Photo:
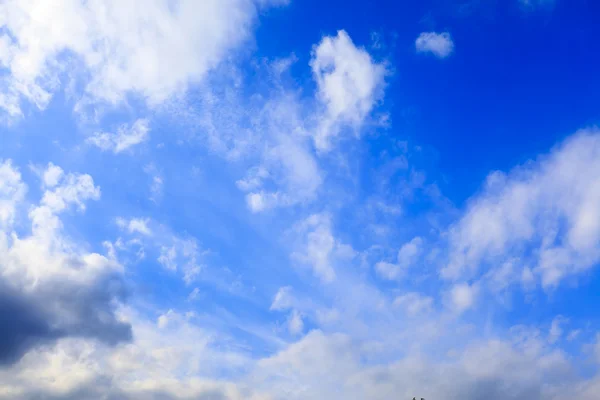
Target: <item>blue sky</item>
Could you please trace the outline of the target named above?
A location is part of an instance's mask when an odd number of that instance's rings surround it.
[[[0,319],[0,399],[381,399],[423,397],[429,399],[595,399],[600,391],[600,321],[597,314],[600,254],[600,133],[598,123],[600,5],[584,0],[393,1],[233,0],[60,0],[11,0],[0,3]]]

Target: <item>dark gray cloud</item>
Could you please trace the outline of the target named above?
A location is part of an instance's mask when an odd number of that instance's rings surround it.
[[[30,292],[19,289],[0,279],[0,366],[11,365],[18,361],[30,350],[40,345],[51,344],[61,337],[84,337],[96,339],[111,346],[132,339],[132,332],[130,324],[119,321],[115,314],[115,304],[126,296],[125,284],[119,277],[106,276],[89,286],[82,286],[66,281],[56,281]]]
[[[20,359],[24,354],[37,345],[54,340],[63,335],[51,326],[47,318],[35,304],[2,282],[0,283],[0,366],[14,363]]]

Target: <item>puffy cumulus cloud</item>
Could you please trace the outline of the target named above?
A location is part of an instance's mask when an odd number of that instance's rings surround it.
[[[328,150],[331,145],[330,141],[337,136],[342,128],[349,127],[356,130],[360,128],[383,95],[386,71],[385,65],[376,63],[365,49],[357,47],[345,31],[339,31],[337,35],[324,37],[320,43],[313,48],[313,55],[310,63],[318,88],[317,95],[325,110],[314,133],[314,142],[317,149],[323,151]]]
[[[0,107],[13,116],[20,114],[20,100],[25,99],[41,108],[45,107],[53,94],[60,86],[66,72],[77,66],[84,66],[82,76],[86,76],[84,96],[90,101],[97,102],[119,103],[130,93],[140,95],[151,104],[157,104],[175,94],[183,92],[188,84],[200,81],[209,70],[216,66],[229,50],[240,46],[248,37],[259,6],[286,3],[281,1],[225,0],[210,0],[199,2],[191,0],[151,0],[103,1],[61,0],[57,3],[44,0],[8,0],[0,4],[0,67],[5,70],[0,98]]]
[[[431,32],[422,32],[415,42],[416,50],[421,53],[430,53],[439,58],[447,58],[454,50],[454,44],[450,35],[448,32],[441,33]]]
[[[215,336],[194,324],[194,315],[189,313],[183,314],[171,311],[162,314],[155,320],[143,318],[132,310],[122,309],[123,318],[133,325],[135,340],[117,347],[108,347],[100,343],[78,338],[61,339],[54,347],[40,347],[27,353],[20,361],[9,369],[0,369],[0,399],[33,399],[37,398],[68,399],[84,398],[89,399],[100,399],[113,398],[133,400],[154,398],[167,399],[215,399],[240,400],[244,399],[267,400],[267,396],[260,394],[242,383],[213,378],[202,378],[225,366],[230,369],[243,368],[249,361],[242,353],[218,348]]]
[[[600,133],[597,128],[583,130],[568,138],[549,153],[519,167],[508,173],[496,172],[489,175],[481,193],[473,197],[463,217],[449,229],[449,260],[442,270],[442,276],[449,279],[477,276],[482,270],[497,273],[499,268],[507,268],[500,276],[504,282],[523,282],[529,284],[540,281],[544,288],[556,287],[563,279],[584,272],[595,266],[600,259]]]
[[[53,164],[54,163],[49,163],[48,167],[44,171],[42,175],[43,186],[51,188],[56,186],[64,175],[64,171],[60,167]]]
[[[321,331],[312,331],[303,338],[275,355],[259,361],[254,372],[254,381],[269,387],[275,394],[275,399],[378,399],[422,397],[426,398],[495,399],[552,399],[564,394],[562,385],[570,379],[571,366],[563,354],[550,348],[540,347],[531,342],[523,343],[511,339],[507,340],[494,339],[474,342],[450,356],[433,359],[422,354],[410,352],[405,356],[388,363],[369,362],[370,346],[362,346],[350,337],[343,334],[327,334]]]
[[[132,147],[142,143],[148,139],[149,125],[149,121],[145,119],[138,119],[131,126],[123,125],[118,128],[116,133],[99,132],[94,134],[86,139],[86,142],[99,148],[104,151],[111,151],[114,153],[120,153]]]
[[[0,364],[12,364],[18,361],[31,350],[43,344],[50,344],[63,337],[84,337],[96,339],[111,345],[132,339],[130,327],[115,314],[116,307],[127,293],[121,277],[121,267],[115,260],[96,253],[89,253],[70,241],[63,233],[60,215],[74,207],[84,211],[86,201],[98,199],[101,193],[89,175],[57,173],[58,167],[50,164],[42,176],[54,177],[44,182],[50,187],[45,190],[39,203],[31,208],[28,215],[31,228],[30,234],[18,234],[10,225],[5,224],[0,231],[0,319],[3,325],[0,343]],[[26,189],[20,174],[9,162],[4,162],[0,183],[0,188],[11,188],[11,200],[15,205],[24,200],[22,195],[13,195]]]

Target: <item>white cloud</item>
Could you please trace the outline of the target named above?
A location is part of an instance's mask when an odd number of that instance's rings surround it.
[[[196,288],[193,289],[188,296],[188,301],[193,301],[197,299],[198,299],[201,294],[200,289],[196,287]]]
[[[56,186],[64,175],[64,171],[60,167],[50,163],[46,169],[43,174],[43,183],[45,187],[51,188]]]
[[[293,310],[288,319],[288,329],[290,334],[295,336],[299,335],[303,332],[304,328],[304,323],[302,317],[302,316],[297,310]]]
[[[434,302],[433,298],[428,296],[424,296],[420,294],[415,292],[411,292],[398,296],[394,301],[394,306],[402,308],[409,316],[414,316],[432,311]]]
[[[416,237],[409,242],[403,245],[399,251],[398,256],[398,264],[400,268],[407,268],[413,265],[416,261],[422,250],[421,249],[423,242],[422,238]]]
[[[548,341],[552,344],[557,342],[562,337],[563,333],[563,327],[569,320],[563,316],[557,316],[552,321],[548,336]]]
[[[149,123],[147,119],[137,119],[131,126],[123,125],[118,128],[116,133],[99,132],[87,138],[86,142],[95,146],[96,146],[104,151],[113,151],[115,154],[120,153],[132,147],[144,142],[148,139]]]
[[[375,264],[375,269],[379,276],[385,279],[392,280],[398,279],[404,277],[406,271],[402,270],[397,264],[381,261]]]
[[[273,356],[259,361],[254,376],[254,382],[276,393],[276,399],[348,399],[353,400],[366,399],[381,400],[393,398],[446,398],[472,400],[483,398],[497,400],[528,398],[538,400],[559,398],[570,389],[562,386],[567,382],[571,367],[563,354],[550,349],[516,345],[508,341],[497,340],[477,341],[464,348],[455,356],[443,361],[430,358],[422,354],[409,354],[392,363],[380,363],[368,361],[370,352],[367,346],[361,346],[348,336],[341,334],[327,334],[320,331],[312,331],[300,340]]]
[[[383,94],[384,80],[386,73],[384,65],[375,63],[368,52],[363,48],[356,47],[349,36],[345,31],[339,31],[336,37],[326,36],[319,44],[314,47],[310,64],[318,87],[318,98],[324,105],[325,111],[320,120],[314,136],[315,145],[318,150],[325,151],[330,150],[331,140],[337,136],[342,128],[347,127],[355,129],[361,128],[367,118]]]
[[[570,331],[567,336],[566,339],[568,342],[571,342],[577,339],[582,332],[580,329],[575,329],[571,331]]]
[[[333,235],[331,225],[330,217],[325,214],[313,214],[307,218],[295,227],[296,234],[301,238],[298,244],[298,250],[292,253],[292,258],[311,267],[315,276],[319,277],[323,283],[332,282],[336,277],[335,267],[342,261],[347,261],[356,255],[353,249],[349,246],[337,240]]]
[[[304,127],[301,121],[299,106],[295,99],[284,98],[279,101],[275,99],[264,106],[260,112],[267,135],[263,140],[267,146],[262,154],[261,164],[250,169],[246,178],[238,181],[238,187],[244,191],[249,191],[246,198],[249,207],[254,213],[278,207],[290,206],[312,200],[322,183],[322,174],[316,159],[309,149],[304,139]],[[272,186],[274,183],[276,190],[266,190],[265,186]]]
[[[183,280],[188,285],[195,281],[197,277],[203,268],[202,258],[207,252],[201,250],[195,239],[191,238],[182,239],[173,235],[172,237],[162,240],[160,246],[160,254],[157,261],[166,268],[172,271],[181,271],[183,274]]]
[[[379,275],[384,278],[390,280],[394,280],[403,277],[406,273],[408,268],[414,265],[422,251],[423,239],[419,237],[415,237],[409,242],[404,244],[398,252],[397,261],[396,263],[391,263],[383,261],[379,262],[374,266]]]
[[[200,2],[192,0],[124,0],[98,1],[62,0],[51,5],[46,0],[11,0],[0,3],[0,26],[4,32],[0,37],[0,65],[6,68],[7,74],[2,83],[3,94],[0,98],[0,105],[12,115],[20,114],[20,99],[24,98],[41,108],[45,107],[59,86],[64,71],[83,65],[83,74],[90,77],[85,83],[85,96],[91,101],[102,101],[114,104],[123,101],[129,93],[139,94],[151,104],[157,104],[186,90],[188,84],[200,81],[208,71],[216,66],[229,51],[241,45],[248,37],[257,12],[255,4],[249,0],[207,0]],[[260,0],[261,5],[283,3]]]
[[[135,233],[139,233],[143,235],[148,236],[152,235],[152,232],[148,225],[150,222],[149,218],[133,218],[127,221],[123,218],[117,218],[117,223],[121,229],[125,229],[128,233],[132,234]]]
[[[285,310],[290,308],[294,305],[294,300],[292,294],[292,289],[290,286],[286,286],[279,289],[274,298],[272,303],[270,307],[271,310]]]
[[[476,285],[470,285],[466,283],[462,283],[454,285],[450,288],[448,295],[448,306],[454,311],[458,313],[464,312],[473,307],[477,299],[479,292],[479,287]]]
[[[441,33],[431,32],[422,32],[416,40],[415,45],[418,52],[425,53],[431,53],[439,58],[447,58],[454,50],[454,44],[450,35],[448,32]]]
[[[593,267],[600,259],[600,134],[596,128],[581,131],[566,140],[549,153],[506,174],[499,172],[491,173],[482,192],[471,200],[469,207],[462,218],[449,229],[449,262],[442,270],[442,276],[451,279],[476,275],[480,269],[504,265],[504,262],[516,259],[529,266],[533,275],[546,288],[555,287],[566,277],[576,275]],[[518,276],[513,281],[525,276],[520,269],[513,269]],[[527,277],[531,281],[531,274],[527,272]]]
[[[26,192],[26,185],[22,182],[20,172],[15,168],[13,166],[11,160],[0,161],[0,228],[7,228],[13,225],[15,217],[17,205],[23,200]]]

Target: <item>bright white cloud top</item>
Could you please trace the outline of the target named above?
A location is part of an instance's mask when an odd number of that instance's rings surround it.
[[[454,50],[454,44],[449,32],[438,33],[434,32],[424,32],[419,35],[415,42],[415,45],[418,52],[425,53],[430,53],[439,58],[445,58],[451,55]]]
[[[582,123],[551,143],[532,136],[523,152],[510,152],[496,142],[477,150],[492,160],[483,164],[476,154],[430,148],[419,125],[431,118],[452,141],[461,134],[444,126],[458,121],[485,137],[477,122],[492,115],[487,109],[467,110],[454,119],[435,106],[457,110],[470,92],[491,75],[474,73],[481,43],[467,41],[459,25],[448,28],[460,38],[461,52],[455,53],[450,33],[422,32],[423,26],[482,17],[463,4],[430,16],[394,33],[376,33],[378,27],[353,26],[337,12],[341,26],[315,26],[295,19],[300,2],[269,0],[60,0],[6,0],[0,8],[0,399],[330,400],[443,399],[596,399],[600,390],[600,328],[589,296],[595,293],[600,253],[600,130]],[[457,75],[447,63],[429,61],[416,53],[459,59],[470,72],[463,91],[449,90]],[[458,157],[470,160],[469,171],[451,167]],[[439,74],[442,83],[423,85]],[[491,157],[502,151],[509,153],[504,159]],[[498,102],[502,113],[510,102]]]

